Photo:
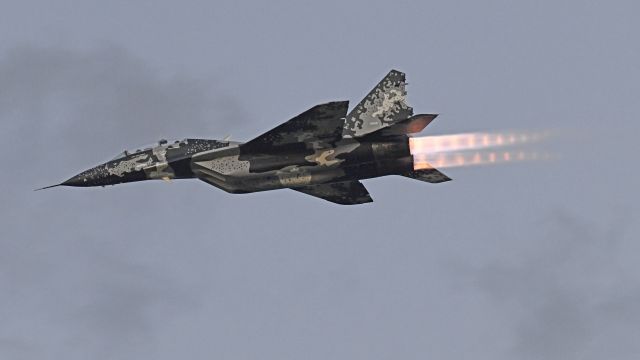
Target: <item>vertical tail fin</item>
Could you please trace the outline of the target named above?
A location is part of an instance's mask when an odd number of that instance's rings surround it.
[[[394,124],[400,121],[407,119],[413,115],[413,109],[406,102],[406,88],[405,74],[395,70],[391,70],[357,106],[347,115],[343,132],[343,137],[359,137]]]

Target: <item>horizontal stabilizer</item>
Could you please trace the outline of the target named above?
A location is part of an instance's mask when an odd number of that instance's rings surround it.
[[[421,115],[416,115],[392,125],[388,127],[383,128],[375,132],[375,134],[379,134],[383,136],[394,135],[402,135],[418,133],[420,132],[434,120],[439,114],[419,114]]]
[[[342,130],[344,126],[344,120],[348,107],[348,101],[338,101],[315,106],[308,110],[271,130],[240,146],[242,150],[254,152],[259,152],[268,151],[275,147],[291,144],[318,141],[325,141],[329,142],[339,140],[342,136]]]
[[[400,175],[414,179],[426,182],[433,183],[440,183],[445,182],[453,180],[438,170],[434,168],[427,168],[429,169],[413,170],[409,171],[401,174]]]
[[[345,181],[343,182],[339,182],[292,188],[294,190],[335,203],[343,205],[348,205],[368,203],[373,201],[364,185],[358,181]]]

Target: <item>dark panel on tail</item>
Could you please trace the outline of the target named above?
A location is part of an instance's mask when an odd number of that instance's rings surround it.
[[[335,203],[343,205],[348,205],[368,203],[373,201],[364,185],[358,181],[347,181],[343,182],[338,182],[295,188],[291,188],[294,190]]]

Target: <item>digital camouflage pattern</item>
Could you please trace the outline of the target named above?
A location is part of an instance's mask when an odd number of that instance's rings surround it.
[[[408,135],[422,131],[437,115],[433,114],[413,115],[413,109],[406,104],[405,73],[393,70],[347,115],[349,101],[340,101],[317,105],[271,130],[245,143],[221,140],[187,139],[170,143],[164,140],[150,148],[123,153],[113,160],[83,172],[56,186],[101,186],[152,179],[170,180],[175,179],[196,178],[230,193],[245,193],[288,188],[338,204],[360,204],[374,201],[360,180],[387,175],[400,175],[431,183],[438,183],[451,180],[434,168],[414,170]]]
[[[405,74],[396,70],[392,70],[385,77],[348,115],[344,124],[343,137],[358,137],[391,125],[397,122],[408,118],[413,115],[413,109],[406,104],[406,89]]]

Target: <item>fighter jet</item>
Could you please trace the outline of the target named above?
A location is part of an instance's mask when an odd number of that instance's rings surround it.
[[[55,186],[94,187],[156,179],[166,180],[195,178],[230,193],[248,193],[287,188],[335,203],[346,205],[368,203],[374,201],[360,180],[389,175],[399,175],[431,183],[445,182],[451,179],[431,166],[421,165],[419,170],[414,170],[414,160],[409,147],[410,135],[422,131],[438,114],[413,114],[413,109],[406,103],[405,74],[392,69],[355,108],[348,112],[349,101],[338,101],[317,105],[246,143],[224,140],[188,139],[172,142],[161,140],[154,146],[134,151],[125,151],[112,160],[85,171]]]

